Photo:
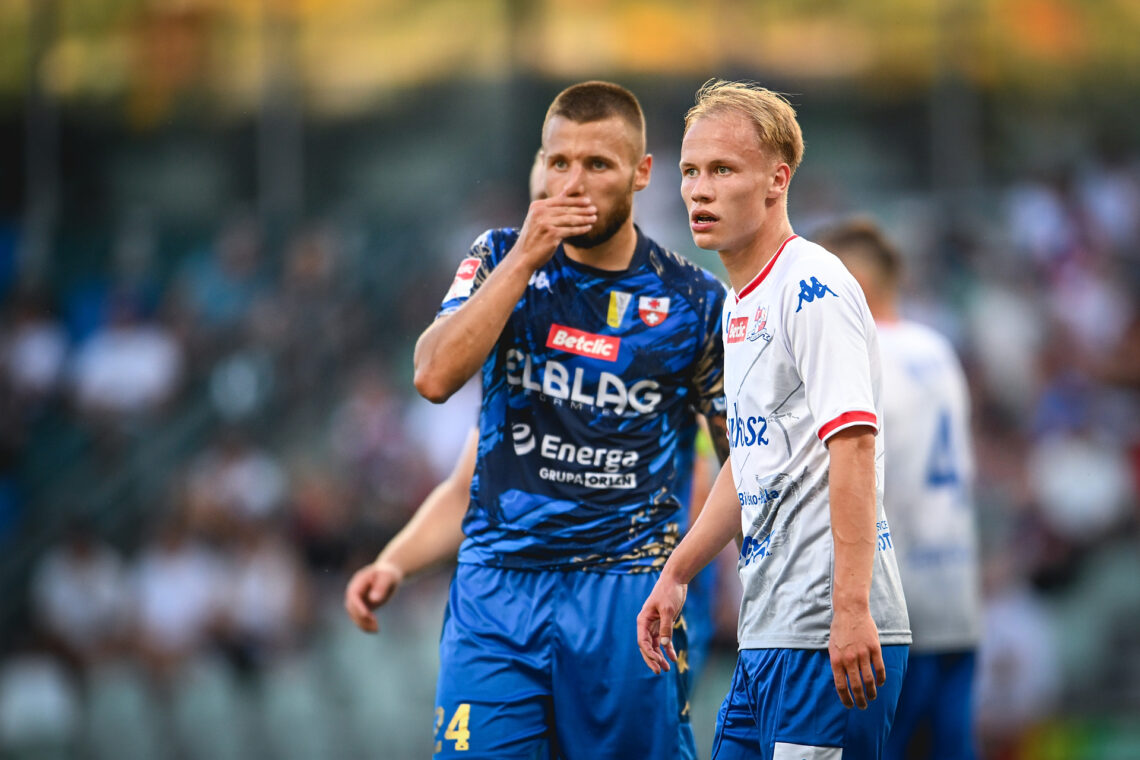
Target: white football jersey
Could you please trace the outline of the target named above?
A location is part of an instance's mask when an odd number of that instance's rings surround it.
[[[890,434],[886,437],[886,509],[891,525],[913,633],[915,651],[941,651],[974,648],[978,640],[980,620],[980,595],[975,517],[972,505],[973,461],[969,425],[969,396],[963,372],[950,342],[934,331],[910,321],[878,324],[883,372],[884,419]]]
[[[875,328],[860,287],[838,258],[819,246],[793,235],[751,283],[727,298],[723,323],[725,350],[725,385],[733,477],[740,502],[744,540],[738,565],[743,591],[738,634],[740,648],[827,649],[832,617],[833,555],[828,486],[829,456],[825,441],[838,430],[861,424],[880,430],[879,357]],[[883,508],[883,435],[876,435],[877,546],[869,604],[883,645],[906,644],[912,639],[891,534]]]

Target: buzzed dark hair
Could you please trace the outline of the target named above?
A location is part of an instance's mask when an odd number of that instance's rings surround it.
[[[547,125],[553,117],[560,116],[576,123],[589,123],[615,117],[621,118],[633,128],[639,136],[638,150],[639,156],[645,152],[645,120],[640,104],[632,92],[617,84],[595,80],[572,85],[558,94],[548,109],[543,125],[543,135]]]
[[[903,267],[901,256],[876,223],[867,217],[855,217],[822,229],[813,236],[815,242],[842,258],[857,256],[870,263],[875,267],[886,284],[893,287],[900,281]]]

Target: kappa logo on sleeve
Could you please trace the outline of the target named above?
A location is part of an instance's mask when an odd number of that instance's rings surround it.
[[[800,288],[798,305],[795,313],[799,313],[802,308],[804,303],[811,303],[818,298],[822,299],[827,294],[838,297],[836,293],[813,276],[810,281],[800,280]]]

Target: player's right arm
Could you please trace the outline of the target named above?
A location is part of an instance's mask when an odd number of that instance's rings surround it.
[[[589,232],[596,220],[596,207],[583,195],[570,195],[566,188],[558,196],[532,202],[516,243],[467,301],[453,314],[437,319],[418,339],[414,353],[414,384],[422,396],[435,403],[443,403],[476,372],[496,343],[512,311],[525,291],[531,276],[550,259],[563,239]]]
[[[714,558],[740,530],[740,509],[730,465],[727,461],[722,467],[697,520],[667,561],[652,591],[637,618],[637,632],[639,649],[647,666],[656,673],[670,670],[666,656],[675,663],[677,656],[670,640],[674,622],[683,605],[689,581]],[[665,657],[661,652],[662,646],[665,650]]]
[[[357,571],[348,583],[345,593],[345,608],[352,621],[365,632],[376,633],[379,626],[373,611],[388,601],[404,579],[455,556],[464,538],[462,523],[470,498],[470,490],[477,457],[478,430],[471,429],[462,453],[450,475],[431,492],[408,523],[388,544],[375,561]]]

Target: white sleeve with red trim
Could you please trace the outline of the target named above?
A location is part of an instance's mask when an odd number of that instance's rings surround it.
[[[861,289],[856,281],[837,259],[811,257],[797,265],[797,277],[788,279],[783,297],[783,306],[790,350],[804,385],[808,408],[815,422],[815,432],[822,442],[837,432],[851,426],[866,425],[878,431],[879,421],[876,409],[877,371],[877,347],[874,324]]]

